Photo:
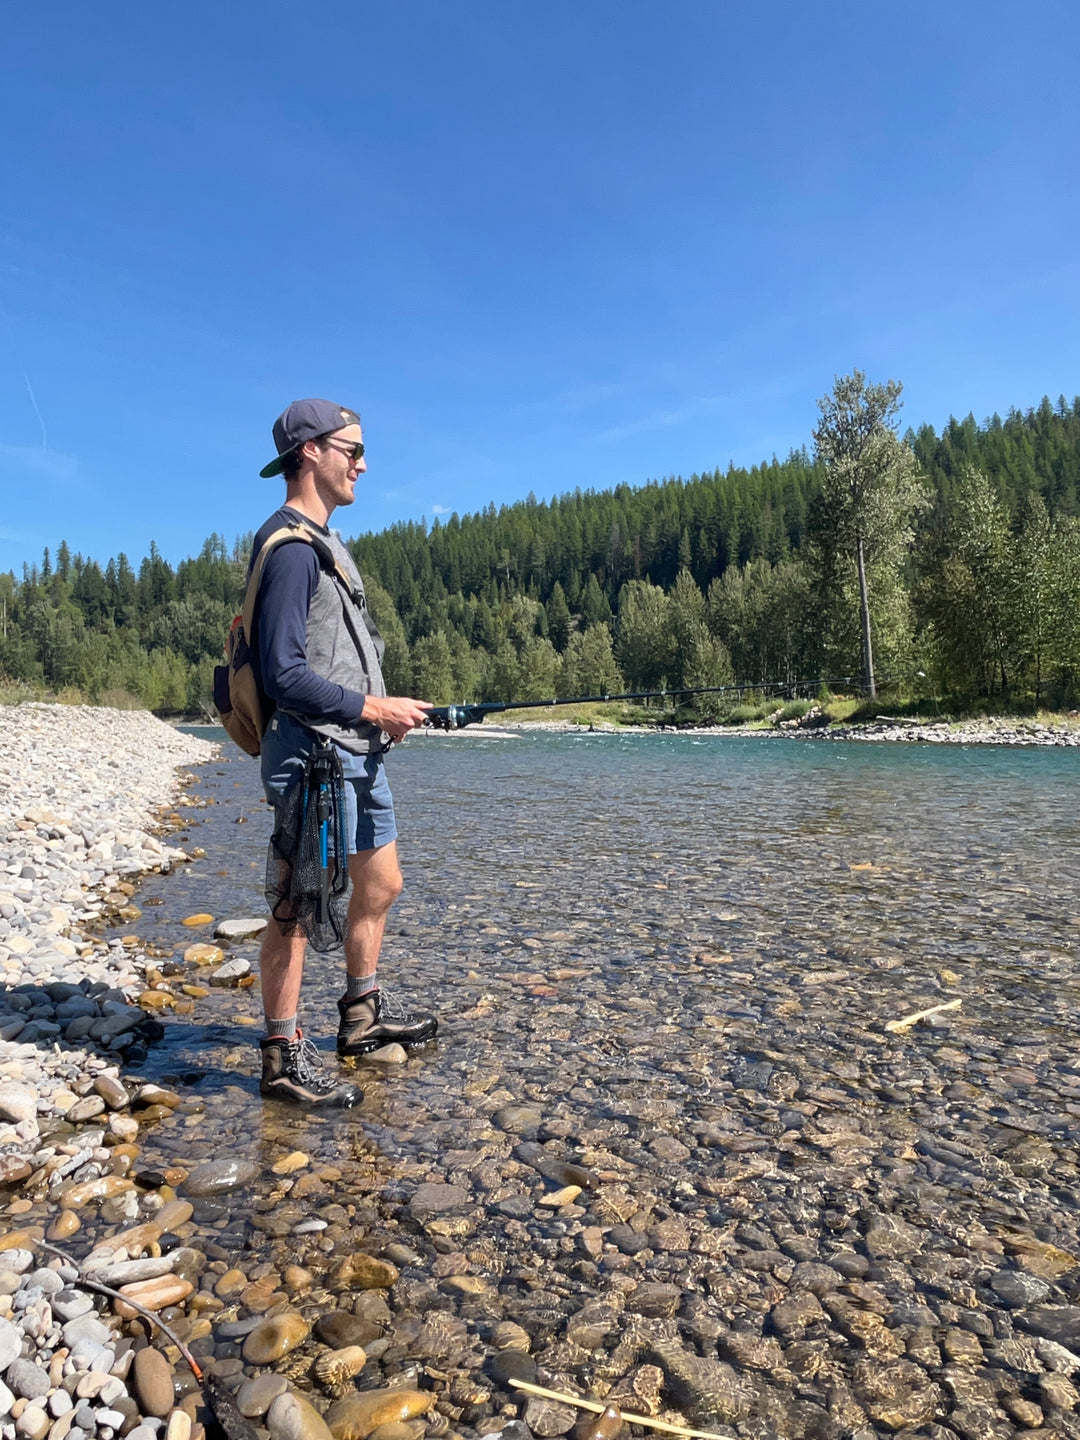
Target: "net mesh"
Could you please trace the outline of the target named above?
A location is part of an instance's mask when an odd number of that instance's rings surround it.
[[[312,749],[300,779],[287,794],[268,848],[265,892],[272,916],[286,935],[303,934],[316,951],[324,953],[341,945],[344,941],[349,880],[347,858],[344,782],[340,759],[332,744],[319,740]]]

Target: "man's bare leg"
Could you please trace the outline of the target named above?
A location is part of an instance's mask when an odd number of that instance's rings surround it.
[[[404,886],[398,860],[396,840],[383,846],[349,856],[349,872],[353,887],[348,910],[345,944],[346,968],[350,976],[361,978],[375,974],[388,913]]]
[[[347,968],[351,992],[338,1003],[341,1019],[337,1041],[339,1055],[361,1055],[395,1041],[405,1045],[419,1045],[434,1037],[438,1023],[433,1017],[409,1014],[398,1002],[388,1000],[374,984],[355,993],[356,981],[375,976],[388,913],[403,885],[395,841],[387,845],[350,856],[350,873],[353,883],[345,947]]]
[[[264,1011],[267,1020],[293,1017],[297,1014],[306,947],[306,938],[303,934],[285,935],[276,921],[271,919],[262,937],[259,965]]]

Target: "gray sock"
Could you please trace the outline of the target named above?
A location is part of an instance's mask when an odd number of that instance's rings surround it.
[[[266,1017],[267,1037],[290,1039],[295,1039],[297,1028],[297,1017],[294,1013],[292,1017],[276,1018]]]
[[[346,999],[351,1000],[365,997],[377,989],[377,976],[373,973],[366,976],[358,977],[347,975],[347,982]]]

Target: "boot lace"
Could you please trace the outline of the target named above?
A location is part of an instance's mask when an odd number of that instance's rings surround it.
[[[334,1088],[336,1081],[321,1071],[321,1058],[314,1044],[305,1038],[298,1028],[295,1039],[289,1046],[289,1063],[296,1081],[318,1092],[327,1092]]]

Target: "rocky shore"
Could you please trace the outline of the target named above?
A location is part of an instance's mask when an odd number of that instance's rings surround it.
[[[145,1053],[142,1042],[151,1019],[134,1001],[143,989],[147,956],[140,949],[108,944],[87,931],[105,912],[122,913],[140,875],[167,869],[189,857],[162,837],[162,817],[181,796],[177,767],[206,761],[217,752],[212,744],[183,735],[143,712],[26,704],[3,709],[0,730],[0,1065],[0,1178],[11,1179],[37,1141],[40,1122],[68,1111],[77,1099],[69,1085],[89,1074],[116,1074],[120,1056],[136,1064]]]

